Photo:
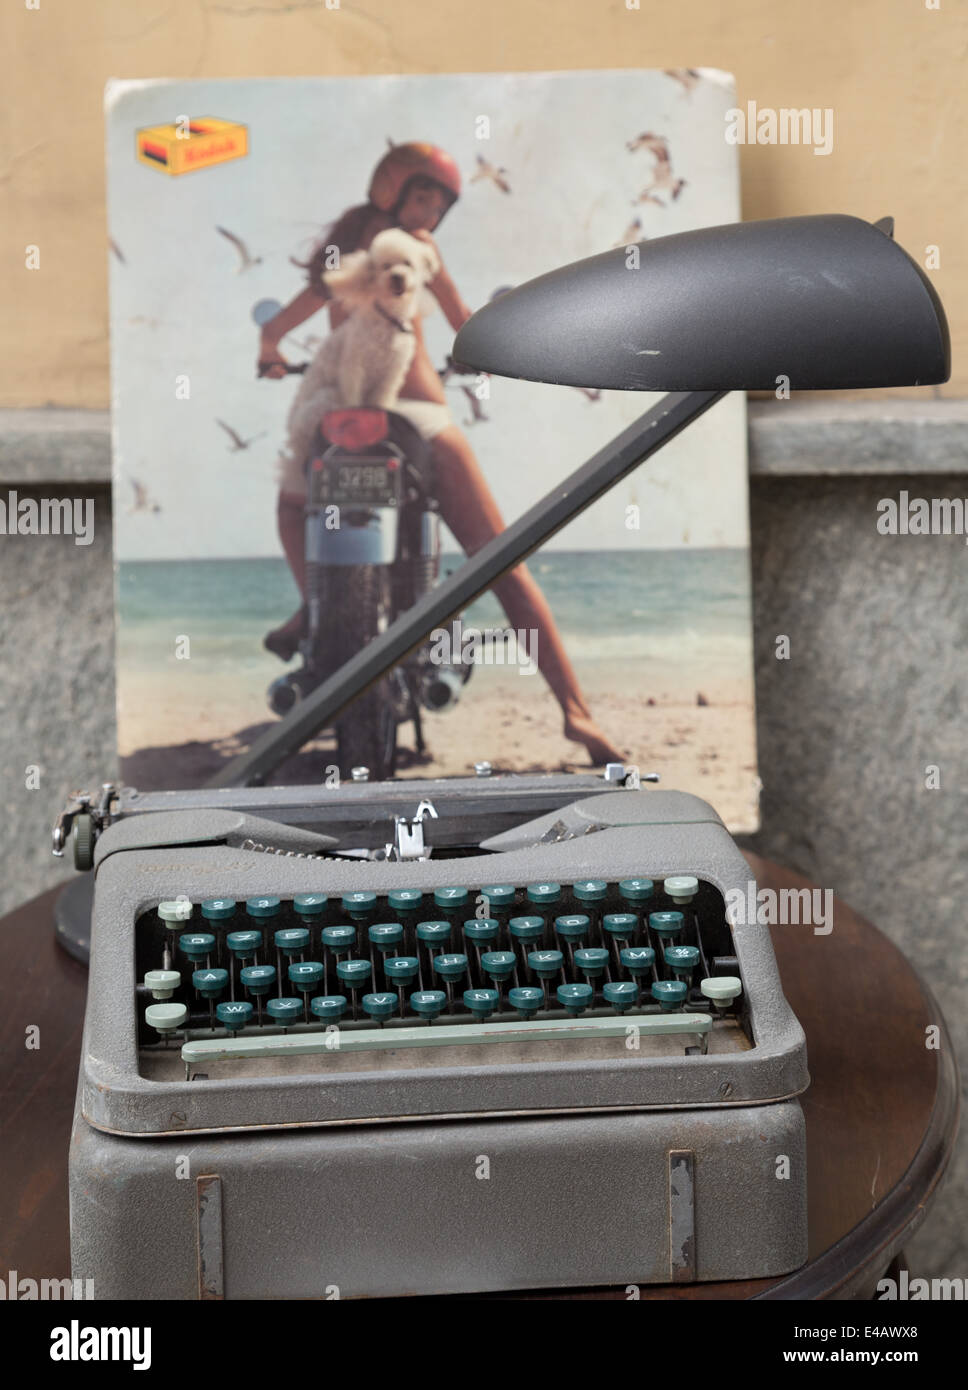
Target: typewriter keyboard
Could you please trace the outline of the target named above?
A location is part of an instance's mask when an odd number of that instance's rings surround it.
[[[140,1042],[142,1056],[179,1054],[189,1074],[202,1065],[232,1063],[420,1049],[435,1055],[442,1048],[501,1043],[500,1054],[518,1057],[521,1044],[627,1040],[630,1028],[649,1045],[700,1056],[723,1030],[750,1047],[744,996],[722,898],[713,886],[688,875],[664,878],[466,887],[350,893],[332,899],[320,891],[291,898],[166,900],[137,923]]]

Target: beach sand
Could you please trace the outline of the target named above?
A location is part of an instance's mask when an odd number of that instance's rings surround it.
[[[700,687],[707,704],[697,703],[698,690],[639,695],[628,680],[617,682],[623,689],[592,679],[585,686],[594,717],[641,773],[659,772],[661,787],[693,792],[709,802],[734,832],[752,831],[758,825],[755,728],[752,708],[743,688]],[[419,762],[413,750],[413,725],[402,726],[399,778],[469,775],[476,761],[489,760],[495,772],[589,771],[585,749],[563,737],[559,708],[542,680],[506,671],[477,671],[456,708],[442,715],[425,715],[424,730],[428,753]],[[271,716],[253,722],[253,702],[229,695],[207,680],[194,694],[190,724],[186,721],[184,697],[166,699],[156,683],[138,675],[125,675],[121,683],[122,775],[125,782],[144,791],[199,787],[271,725]],[[275,772],[272,782],[291,784],[321,782],[333,760],[333,739],[324,734]],[[185,742],[186,726],[195,737]]]

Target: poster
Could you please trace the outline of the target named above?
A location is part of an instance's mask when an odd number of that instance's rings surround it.
[[[111,83],[107,95],[118,638],[118,728],[124,781],[145,788],[200,786],[277,719],[266,692],[300,665],[299,650],[287,657],[287,633],[301,640],[306,622],[298,569],[305,552],[305,515],[292,491],[292,410],[304,378],[259,376],[265,324],[303,295],[341,217],[367,203],[375,173],[393,149],[434,148],[458,180],[423,228],[446,274],[420,289],[416,308],[424,401],[411,413],[441,481],[441,575],[460,565],[464,552],[516,517],[658,399],[447,372],[456,312],[473,311],[507,288],[586,255],[740,217],[737,154],[722,133],[735,96],[732,77],[712,69]],[[757,825],[744,397],[734,392],[535,553],[503,597],[487,594],[460,617],[474,671],[451,709],[421,711],[422,752],[411,720],[394,727],[394,776],[461,776],[485,759],[498,771],[586,769],[614,757],[710,801],[735,831]],[[321,300],[273,349],[289,364],[313,363],[332,332],[328,306]],[[324,780],[339,760],[337,731],[323,729],[276,777],[291,782]],[[386,214],[399,227],[399,204]]]

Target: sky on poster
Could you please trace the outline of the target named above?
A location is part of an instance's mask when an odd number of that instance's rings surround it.
[[[732,77],[707,69],[691,92],[663,73],[645,71],[111,83],[108,92],[109,233],[124,259],[111,255],[112,386],[115,436],[116,550],[119,559],[277,555],[275,462],[296,380],[256,380],[257,334],[250,312],[259,299],[291,300],[305,280],[289,258],[305,259],[321,230],[343,210],[364,200],[371,169],[392,140],[426,139],[441,144],[457,159],[466,189],[437,232],[438,245],[465,301],[476,309],[502,288],[625,241],[635,216],[649,238],[739,219],[737,147],[725,143],[725,111],[735,103]],[[565,550],[743,546],[748,542],[745,403],[735,392],[549,543]],[[487,420],[466,430],[507,520],[515,517],[657,399],[640,393],[610,392],[593,404],[575,389],[493,378]],[[174,178],[135,160],[136,130],[185,115],[233,119],[249,127],[249,156]],[[653,179],[653,160],[646,151],[628,152],[626,142],[646,130],[668,138],[675,173],[688,181],[679,199],[664,207],[632,204]],[[431,358],[440,367],[454,336],[438,308],[424,323]],[[294,362],[308,355],[296,344],[326,331],[324,311],[282,343]],[[480,154],[507,171],[510,195],[485,179],[470,184]],[[216,227],[236,232],[262,262],[239,274],[238,256]],[[455,421],[465,425],[470,411],[460,389],[447,390]],[[234,454],[218,419],[256,442]],[[132,510],[135,480],[161,510]],[[627,530],[624,509],[632,501],[641,508],[641,530]],[[175,378],[189,378],[190,399],[176,399]],[[481,115],[490,117],[490,139],[476,138]]]

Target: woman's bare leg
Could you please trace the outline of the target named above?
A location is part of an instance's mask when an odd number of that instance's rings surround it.
[[[305,595],[305,498],[280,490],[277,508],[278,531],[288,563],[301,594]],[[304,604],[291,617],[286,623],[270,632],[264,640],[264,646],[287,662],[295,654],[302,632],[305,616]]]
[[[563,710],[565,737],[584,744],[594,765],[623,760],[623,754],[596,725],[579,686],[576,674],[566,653],[547,600],[523,563],[498,581],[494,588],[512,628],[537,632],[537,664]],[[444,519],[467,554],[473,554],[505,528],[504,521],[467,439],[456,426],[451,426],[433,438],[432,448],[436,471],[436,491]]]

